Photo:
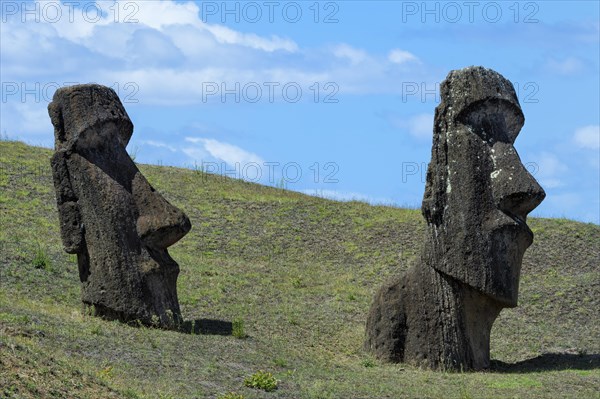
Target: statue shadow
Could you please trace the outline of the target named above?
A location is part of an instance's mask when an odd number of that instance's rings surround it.
[[[179,329],[181,333],[197,335],[232,335],[232,322],[212,319],[197,319],[195,320],[187,320],[182,323]]]
[[[572,369],[577,370],[589,370],[600,369],[600,354],[584,354],[562,353],[546,353],[536,357],[514,363],[507,363],[497,360],[492,360],[491,363],[490,371],[504,373],[522,373],[546,371],[556,371]]]

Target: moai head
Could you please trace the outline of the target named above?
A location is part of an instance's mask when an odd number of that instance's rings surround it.
[[[133,131],[133,125],[118,97],[112,89],[100,85],[90,84],[73,86],[57,90],[48,108],[55,131],[55,152],[52,163],[63,245],[67,252],[77,254],[82,291],[82,301],[94,309],[97,314],[107,318],[134,321],[170,328],[176,326],[181,320],[176,288],[176,281],[179,271],[178,265],[168,254],[167,247],[181,239],[191,228],[190,221],[182,211],[173,206],[154,189],[143,176],[125,150]]]
[[[526,217],[545,197],[544,191],[523,165],[513,145],[524,122],[524,117],[512,84],[495,71],[480,67],[470,67],[456,71],[451,71],[441,86],[441,102],[435,112],[432,159],[429,165],[422,211],[429,227],[431,240],[429,254],[432,267],[478,290],[507,307],[517,306],[520,267],[524,252],[533,241],[533,234],[526,224]]]

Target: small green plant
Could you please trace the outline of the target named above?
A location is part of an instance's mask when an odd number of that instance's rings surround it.
[[[95,309],[93,305],[85,304],[87,303],[82,302],[81,307],[82,305],[81,312],[84,318],[85,317],[91,317],[95,316]]]
[[[299,276],[295,278],[293,278],[291,282],[292,282],[292,286],[295,288],[305,288],[306,286],[306,285]]]
[[[124,398],[131,399],[139,399],[140,397],[137,392],[130,388],[129,388],[122,393]],[[160,399],[162,399],[163,398],[159,396]]]
[[[370,358],[366,359],[365,359],[360,363],[366,368],[371,368],[376,366],[376,364],[374,360]]]
[[[217,399],[244,399],[244,397],[242,394],[238,394],[233,392],[228,392],[230,393],[223,394],[218,396]]]
[[[244,320],[240,318],[237,318],[233,320],[232,325],[232,334],[235,338],[242,339],[246,338],[247,336],[245,332],[244,321]]]
[[[150,323],[152,327],[156,328],[160,328],[161,324],[161,322],[160,318],[157,314],[153,314],[151,317]]]
[[[112,379],[113,375],[113,366],[109,365],[107,365],[107,366],[97,372],[97,376],[103,379],[108,380]]]
[[[96,325],[91,328],[91,333],[95,335],[102,335],[102,329],[100,325]]]
[[[463,399],[473,399],[473,397],[469,392],[465,383],[465,381],[463,378],[461,381],[460,394],[460,398]]]
[[[36,252],[34,258],[32,262],[34,267],[37,269],[42,269],[48,271],[52,270],[51,269],[51,261],[44,248],[43,248],[38,244]]]
[[[278,386],[278,382],[272,373],[260,370],[244,380],[245,386],[252,388],[266,390],[264,391],[270,392],[276,390]]]

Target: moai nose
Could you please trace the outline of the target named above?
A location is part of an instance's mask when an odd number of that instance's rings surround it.
[[[492,158],[494,162],[494,170],[491,174],[493,194],[496,205],[499,209],[508,214],[513,216],[517,216],[524,221],[527,215],[541,203],[546,195],[543,189],[525,167],[522,163],[515,149],[512,144],[504,142],[496,142],[492,148]]]
[[[191,223],[188,217],[178,208],[169,203],[163,196],[154,189],[139,172],[134,179],[133,188],[139,213],[136,225],[137,231],[139,236],[145,245],[158,249],[165,249],[181,239],[191,228]]]

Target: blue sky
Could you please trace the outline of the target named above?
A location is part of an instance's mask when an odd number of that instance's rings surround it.
[[[439,99],[437,87],[450,70],[478,64],[496,70],[514,83],[527,121],[515,145],[523,162],[545,188],[548,197],[532,214],[545,217],[564,217],[600,224],[600,10],[598,1],[475,1],[471,2],[373,1],[259,1],[255,2],[189,1],[28,1],[1,1],[1,70],[2,94],[0,122],[3,135],[51,148],[54,136],[46,108],[56,88],[70,84],[94,82],[114,87],[136,127],[128,149],[137,162],[192,167],[331,198],[418,207],[423,195],[425,169],[430,157],[433,113]]]

